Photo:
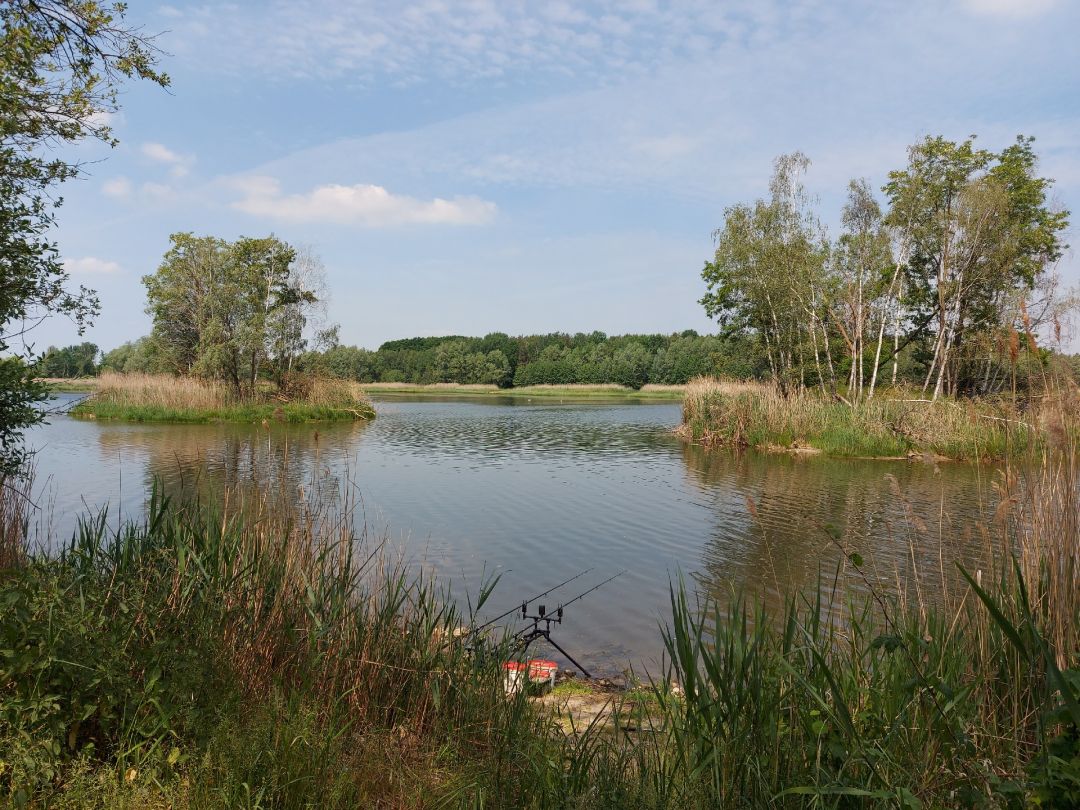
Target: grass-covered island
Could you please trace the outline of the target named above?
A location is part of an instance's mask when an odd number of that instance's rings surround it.
[[[232,387],[220,382],[165,375],[103,373],[89,396],[69,411],[75,417],[143,422],[189,423],[234,422],[238,423],[307,422],[370,419],[376,415],[370,401],[356,383],[313,377],[292,379],[288,386],[255,386],[251,392],[239,395]]]
[[[662,633],[670,668],[627,695],[621,721],[570,726],[557,712],[567,696],[544,703],[503,692],[501,663],[510,652],[495,635],[479,641],[458,632],[473,619],[456,611],[438,582],[400,568],[355,537],[341,515],[259,498],[224,498],[224,507],[152,497],[145,519],[120,525],[90,516],[69,542],[49,552],[27,538],[29,503],[10,479],[0,489],[0,795],[13,806],[141,808],[713,808],[717,807],[1068,808],[1080,806],[1080,471],[1075,444],[1029,453],[1001,483],[1001,506],[992,524],[975,527],[1001,555],[982,571],[944,576],[942,598],[926,601],[916,587],[899,596],[883,589],[873,563],[847,552],[842,582],[862,581],[870,596],[847,601],[830,576],[817,592],[789,595],[786,609],[772,616],[753,600],[695,602],[677,582]],[[929,534],[912,515],[913,542],[932,542]],[[838,529],[829,540],[844,548],[848,538]]]
[[[1047,437],[1074,442],[1078,439],[1077,427],[1066,418],[1078,406],[1074,385],[1065,381],[1060,388],[1048,391],[1020,409],[1005,400],[940,398],[935,401],[916,391],[899,389],[882,391],[875,398],[853,403],[840,396],[825,396],[812,388],[784,393],[770,383],[726,382],[702,377],[688,385],[684,399],[683,422],[677,431],[683,438],[707,445],[799,453],[804,452],[855,458],[900,458],[926,456],[955,460],[1000,460],[1043,442]]]

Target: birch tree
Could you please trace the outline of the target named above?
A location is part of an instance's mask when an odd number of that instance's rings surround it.
[[[908,168],[890,173],[885,189],[890,201],[889,222],[909,234],[911,250],[904,264],[904,281],[914,330],[930,347],[922,389],[935,399],[947,390],[954,392],[970,386],[971,369],[964,366],[962,349],[970,335],[996,327],[1002,320],[1002,306],[1018,292],[1032,289],[1038,279],[1062,254],[1061,232],[1066,227],[1068,213],[1053,209],[1045,199],[1052,181],[1035,175],[1036,159],[1031,138],[1020,137],[1015,144],[997,154],[974,147],[974,137],[958,143],[935,136],[910,147]]]
[[[783,388],[806,385],[806,365],[812,357],[817,383],[824,385],[822,354],[827,339],[823,331],[825,304],[824,272],[826,252],[823,237],[802,179],[810,162],[801,152],[779,157],[775,162],[768,200],[759,199],[752,205],[738,204],[725,209],[724,225],[714,233],[717,245],[713,261],[706,263],[702,273],[708,289],[701,301],[708,315],[716,318],[728,333],[746,332],[756,337],[768,362],[772,378]]]
[[[849,400],[854,404],[862,399],[866,390],[873,391],[889,305],[895,295],[897,270],[892,267],[890,242],[881,208],[866,180],[856,180],[849,184],[848,199],[842,214],[843,231],[833,252],[833,264],[838,287],[834,308],[836,325],[848,350],[850,365],[847,387]],[[870,382],[866,381],[865,360],[874,322],[878,323],[874,356]]]

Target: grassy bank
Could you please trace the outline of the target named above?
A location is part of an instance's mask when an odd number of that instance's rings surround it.
[[[680,432],[685,438],[707,444],[761,449],[818,452],[841,457],[895,458],[923,454],[958,460],[996,460],[1023,452],[1031,445],[1041,443],[1048,434],[1061,434],[1061,440],[1078,440],[1075,426],[1066,438],[1063,417],[1080,405],[1075,390],[1064,389],[1035,408],[1018,414],[1002,404],[978,401],[927,400],[916,393],[889,391],[855,407],[808,390],[784,396],[773,386],[765,384],[728,383],[701,378],[687,386]]]
[[[191,423],[227,422],[250,423],[334,421],[372,418],[375,410],[357,385],[341,381],[318,379],[311,380],[300,395],[292,398],[281,397],[268,388],[257,391],[254,397],[238,400],[230,387],[218,382],[158,375],[104,373],[99,377],[92,394],[70,411],[76,417],[144,422]]]
[[[91,392],[97,389],[99,382],[99,377],[93,377],[67,378],[40,378],[40,381],[46,384],[50,391],[60,393],[78,393]]]
[[[362,383],[362,389],[372,394],[403,394],[425,396],[497,396],[501,397],[600,400],[633,399],[668,400],[680,400],[683,396],[687,386],[675,385],[645,385],[639,390],[613,384],[595,385],[542,385],[502,388],[492,385],[461,385],[450,383],[442,383],[425,385],[402,383]]]
[[[829,579],[814,594],[792,594],[782,616],[766,616],[753,599],[695,604],[677,582],[663,633],[672,667],[651,685],[649,733],[581,727],[566,735],[543,706],[503,694],[498,664],[506,652],[495,639],[469,651],[453,630],[469,622],[430,578],[406,573],[373,544],[352,537],[345,511],[230,497],[222,507],[151,500],[145,520],[114,529],[112,520],[89,518],[60,554],[33,552],[24,537],[27,504],[6,485],[0,513],[0,791],[8,802],[38,807],[451,807],[700,808],[723,807],[1075,807],[1080,798],[1080,471],[1074,447],[1036,457],[1001,481],[1002,507],[993,525],[982,528],[1002,563],[933,605],[879,593],[870,574],[871,599],[847,603]],[[852,553],[844,576],[862,577],[865,563]]]

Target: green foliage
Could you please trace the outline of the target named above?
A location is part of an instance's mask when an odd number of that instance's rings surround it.
[[[571,335],[559,333],[513,337],[497,332],[480,338],[458,336],[408,339],[386,342],[375,352],[348,346],[334,346],[322,352],[310,352],[301,357],[300,366],[360,382],[491,384],[501,387],[538,385],[619,384],[636,390],[647,384],[680,385],[702,375],[719,375],[746,379],[759,377],[768,366],[747,337],[701,336],[691,330],[671,335],[630,335],[610,337],[598,332]]]
[[[146,544],[144,531],[129,525],[114,547],[145,556],[146,567],[138,572],[130,568],[131,558],[109,558],[103,547],[104,517],[81,524],[68,550],[57,560],[44,560],[29,569],[3,572],[0,594],[0,722],[0,790],[19,805],[58,778],[65,763],[79,757],[113,762],[117,768],[169,774],[177,764],[176,741],[187,736],[197,738],[212,728],[216,709],[198,698],[198,691],[209,689],[226,700],[230,687],[215,668],[219,657],[195,619],[174,623],[164,605],[169,595],[157,579],[158,550]],[[161,502],[155,501],[150,514],[160,518]]]
[[[843,214],[843,234],[831,243],[824,237],[800,179],[810,162],[798,153],[777,158],[769,198],[729,207],[716,234],[716,253],[701,272],[709,290],[700,302],[728,334],[745,334],[756,341],[774,382],[785,388],[818,386],[855,402],[871,397],[888,364],[892,382],[915,382],[931,395],[1000,392],[1017,380],[1018,334],[1023,335],[1032,355],[1038,354],[1034,336],[1058,329],[1069,302],[1056,292],[1052,268],[1066,247],[1062,240],[1069,216],[1048,199],[1053,180],[1039,176],[1032,138],[1022,136],[1000,152],[975,148],[973,137],[959,143],[932,136],[910,147],[907,167],[890,173],[884,189],[888,206],[884,212],[865,180],[852,181]],[[1021,376],[1018,388],[1034,378]]]
[[[104,354],[98,371],[108,371],[127,374],[139,373],[144,374],[159,374],[167,371],[167,364],[165,359],[152,338],[147,336],[134,341],[127,342],[116,348]]]
[[[171,245],[156,273],[142,278],[147,290],[148,312],[153,317],[152,345],[161,363],[173,373],[229,381],[238,397],[253,396],[259,373],[269,368],[278,380],[287,373],[306,346],[307,310],[318,301],[312,288],[318,283],[311,261],[300,265],[296,249],[272,236],[264,238],[243,237],[232,243],[213,237],[197,237],[188,232],[171,235]]]
[[[41,377],[56,378],[72,378],[92,376],[97,373],[98,367],[96,362],[99,352],[98,345],[88,342],[63,348],[49,347],[37,364],[36,371]]]
[[[91,397],[70,410],[71,416],[134,422],[159,422],[177,424],[204,424],[224,422],[253,424],[270,423],[303,423],[367,419],[374,418],[374,411],[369,405],[360,402],[350,403],[349,407],[298,402],[275,404],[248,402],[213,408],[191,407],[170,407],[150,404],[144,405],[101,402]]]
[[[39,320],[55,313],[72,317],[80,332],[99,311],[97,296],[82,286],[76,292],[67,288],[69,277],[51,235],[60,201],[55,186],[79,174],[77,165],[49,155],[50,148],[93,138],[112,144],[113,138],[100,113],[115,111],[118,89],[125,78],[145,79],[166,86],[168,78],[155,70],[156,52],[147,38],[121,24],[125,10],[123,4],[107,5],[91,0],[13,0],[0,4],[0,265],[4,268],[0,294],[0,352],[6,355],[0,382],[0,471],[9,472],[19,469],[22,453],[18,437],[23,429],[43,418],[36,406],[46,393],[21,371],[15,359],[30,365],[37,359],[26,341],[26,332]]]

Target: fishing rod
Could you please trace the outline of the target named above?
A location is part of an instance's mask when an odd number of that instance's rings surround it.
[[[594,570],[594,568],[589,568],[571,577],[541,593],[523,602],[523,605],[543,597]],[[473,629],[468,635],[473,635],[518,611],[520,607],[516,606],[504,613]]]
[[[588,678],[592,677],[588,670],[584,667],[551,637],[552,625],[562,623],[565,607],[581,599],[625,573],[625,569],[580,594],[564,604],[560,604],[554,612],[549,613],[544,604],[538,605],[537,615],[528,615],[529,600],[521,604],[521,618],[532,623],[510,637],[517,640],[515,645],[523,655],[527,653],[529,646],[541,637],[561,653],[579,670]]]
[[[598,584],[592,586],[589,590],[579,594],[563,604],[558,606],[558,610],[560,611],[576,602],[579,599],[583,599],[594,591],[601,589],[609,582],[614,579],[618,579],[626,572],[625,568]],[[522,615],[525,616],[525,607],[530,602],[534,602],[534,598],[522,603]],[[513,634],[516,636],[522,634],[523,631]]]

